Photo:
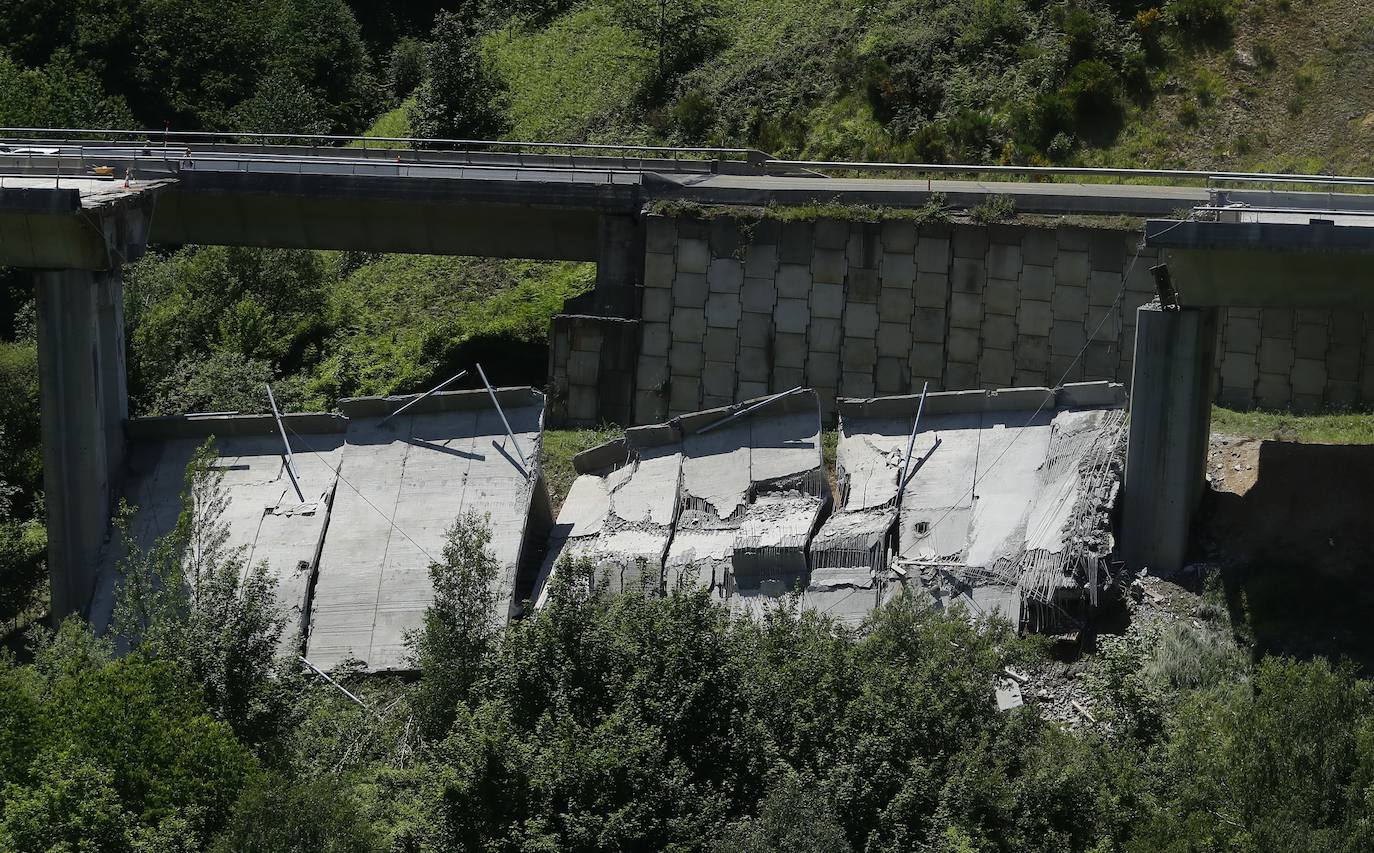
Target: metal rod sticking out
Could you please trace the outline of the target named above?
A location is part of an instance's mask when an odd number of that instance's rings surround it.
[[[520,456],[521,467],[523,467],[526,460],[525,454],[515,437],[507,419],[498,402],[495,394],[479,362],[476,368],[483,383],[512,443]]]
[[[898,486],[897,502],[900,504],[902,493],[905,488],[907,474],[914,448],[914,443],[928,389],[928,381],[924,383],[916,415],[913,422],[905,455],[902,462]]]
[[[286,467],[289,477],[301,503],[305,503],[305,497],[298,481],[299,477],[295,469],[293,456],[281,416],[276,404],[270,383],[265,383],[273,415],[284,447]]]
[[[329,676],[329,675],[302,656],[298,658],[310,671],[338,690],[345,696],[363,708],[369,711],[373,711],[373,709],[358,697],[349,691]]]
[[[696,434],[702,434],[746,415],[754,411],[770,404],[780,399],[803,390],[803,386],[799,386],[792,389],[773,395],[699,429]]]
[[[438,385],[427,391],[415,399],[403,405],[399,408],[382,419],[381,423],[384,423],[390,419],[398,415],[448,386],[468,373],[466,368],[457,374],[442,382]]]

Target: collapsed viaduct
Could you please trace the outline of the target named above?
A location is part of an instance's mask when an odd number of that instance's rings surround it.
[[[1374,404],[1374,314],[1368,287],[1374,196],[1328,192],[1232,191],[1224,202],[1249,204],[1253,213],[1237,213],[1202,186],[826,178],[817,168],[860,173],[874,164],[789,163],[741,150],[617,152],[543,146],[529,153],[246,145],[176,139],[157,144],[0,141],[0,264],[33,269],[38,309],[44,461],[54,615],[86,611],[124,459],[126,408],[121,267],[153,243],[335,249],[596,261],[596,287],[553,322],[549,415],[553,423],[643,422],[803,384],[816,388],[828,415],[839,398],[906,392],[928,380],[934,388],[996,387],[1100,379],[1126,380],[1133,387],[1123,544],[1127,560],[1167,571],[1181,563],[1190,515],[1201,495],[1209,407],[1216,394],[1235,404],[1316,406]],[[934,192],[961,208],[1004,194],[1030,215],[1162,217],[1201,207],[1208,222],[1151,221],[1140,231],[1027,218],[1014,224],[918,223],[899,212],[924,206]],[[1167,259],[1184,307],[1169,311],[1145,306],[1155,289],[1147,268]],[[881,208],[853,217],[778,215],[779,208],[816,207],[823,213],[849,206]],[[765,212],[719,212],[718,206],[748,206]],[[91,176],[97,166],[130,181]],[[1166,174],[1105,171],[1137,178]],[[689,202],[659,211],[655,202]]]

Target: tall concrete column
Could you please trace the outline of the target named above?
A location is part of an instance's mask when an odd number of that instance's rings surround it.
[[[123,423],[127,415],[123,337],[122,282],[118,267],[108,271],[60,270],[36,272],[36,285],[45,497],[48,520],[48,549],[52,609],[55,619],[88,610],[96,578],[98,556],[108,528],[114,492],[124,457]]]
[[[644,256],[643,226],[639,216],[603,214],[598,219],[598,251],[596,281],[591,308],[596,315],[630,319],[638,318],[640,313],[639,288],[643,280]]]
[[[1163,309],[1152,304],[1138,309],[1131,395],[1123,516],[1123,552],[1128,565],[1166,575],[1182,568],[1192,517],[1203,495],[1218,322],[1216,308]]]

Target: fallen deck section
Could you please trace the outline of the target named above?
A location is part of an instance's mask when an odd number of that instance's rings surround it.
[[[448,530],[457,518],[471,511],[488,517],[492,550],[500,567],[494,619],[503,623],[516,613],[548,531],[548,501],[539,467],[544,395],[527,388],[505,388],[495,394],[516,441],[508,438],[502,419],[485,390],[437,393],[389,420],[385,417],[414,397],[352,399],[339,403],[348,424],[342,455],[341,479],[319,563],[319,577],[311,607],[308,656],[317,667],[329,668],[349,660],[359,661],[368,672],[410,669],[405,635],[420,628],[433,595],[428,565],[441,558]]]
[[[665,424],[628,429],[625,438],[582,453],[574,460],[579,473],[558,518],[535,603],[542,605],[556,568],[562,561],[586,558],[608,579],[611,590],[655,593],[687,586],[705,587],[733,607],[745,609],[794,589],[804,589],[808,574],[807,545],[830,500],[821,455],[819,409],[814,392],[800,391],[777,398],[750,413],[742,411],[758,401],[685,415]]]
[[[841,401],[837,460],[840,506],[812,543],[812,591],[852,590],[881,601],[885,589],[902,577],[918,576],[938,603],[962,599],[974,613],[998,613],[1032,630],[1071,630],[1082,624],[1085,604],[1094,604],[1107,575],[1102,569],[1113,547],[1109,516],[1119,491],[1124,447],[1124,393],[1120,385],[1084,382],[1057,389],[1033,388],[929,394],[909,460],[906,456],[918,396]],[[908,473],[905,484],[897,483],[904,465]]]
[[[200,447],[213,438],[209,491],[203,494],[197,515],[203,538],[220,540],[215,549],[219,560],[237,560],[243,575],[261,563],[276,581],[276,598],[287,623],[281,651],[299,653],[310,595],[337,481],[335,472],[343,449],[346,420],[328,414],[293,414],[282,419],[294,440],[308,441],[314,452],[296,451],[294,458],[299,494],[286,467],[282,440],[272,416],[197,416],[136,419],[127,424],[129,446],[123,499],[136,509],[127,527],[128,539],[143,552],[174,531],[188,494],[187,467]],[[128,555],[123,538],[114,531],[102,554],[97,590],[91,609],[91,621],[99,632],[110,628],[122,564]]]

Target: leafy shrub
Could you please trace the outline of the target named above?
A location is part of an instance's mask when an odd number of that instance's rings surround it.
[[[333,776],[293,782],[269,772],[244,787],[226,827],[210,849],[211,853],[368,853],[380,848],[347,783]]]
[[[270,362],[263,359],[249,358],[237,352],[213,352],[204,356],[189,356],[176,364],[167,375],[156,380],[148,390],[144,411],[149,415],[179,415],[196,412],[223,411],[257,413],[270,411],[266,387],[270,382],[279,409],[283,411],[299,411],[308,408],[313,401],[309,400],[301,381],[295,378],[279,381]]]
[[[1011,196],[1003,194],[994,194],[987,197],[985,201],[970,209],[970,214],[974,221],[985,224],[1008,221],[1015,219],[1017,212],[1015,201]]]
[[[424,78],[427,47],[423,42],[414,38],[406,37],[399,40],[393,45],[387,64],[387,85],[392,98],[398,102],[403,100],[420,86]]]
[[[1120,80],[1116,70],[1102,60],[1094,59],[1081,62],[1072,69],[1064,90],[1073,103],[1080,126],[1090,126],[1095,123],[1119,121],[1122,108]]]
[[[736,822],[726,828],[715,849],[717,853],[847,853],[851,848],[824,792],[813,784],[809,785],[794,773],[787,773],[772,785],[762,802],[757,817]]]
[[[500,80],[491,71],[481,53],[477,30],[470,19],[456,13],[442,12],[436,19],[426,57],[428,77],[418,91],[415,101],[409,110],[409,121],[414,135],[424,138],[494,139],[504,132],[506,125],[501,99],[502,91]]]
[[[1165,10],[1165,16],[1174,29],[1184,38],[1202,41],[1218,41],[1230,35],[1233,11],[1232,0],[1169,0]]]
[[[0,708],[0,756],[12,760],[0,769],[5,784],[0,799],[0,848],[8,850],[80,850],[127,849],[126,830],[139,842],[165,836],[159,830],[179,826],[182,839],[177,849],[195,850],[224,824],[242,783],[256,768],[252,754],[236,740],[227,724],[213,720],[200,700],[199,690],[174,663],[133,654],[114,660],[112,643],[94,637],[88,624],[70,617],[54,634],[39,633],[33,665],[18,669],[0,658]],[[140,852],[168,848],[149,843]]]

